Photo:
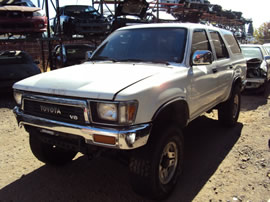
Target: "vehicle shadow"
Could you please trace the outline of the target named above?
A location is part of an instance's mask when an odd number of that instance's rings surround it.
[[[2,92],[0,98],[0,108],[6,108],[13,109],[16,104],[13,97],[13,93],[11,92]]]
[[[270,82],[268,82],[268,84],[266,88],[265,92],[258,92],[258,89],[244,90],[242,94],[242,98],[241,111],[245,111],[256,110],[259,106],[266,105],[268,100],[269,98],[270,100]]]
[[[243,124],[239,123],[233,128],[225,128],[220,125],[218,121],[209,118],[205,116],[201,116],[196,120],[189,124],[189,126],[184,130],[185,138],[185,156],[183,173],[176,188],[174,192],[168,200],[172,202],[175,201],[192,201],[206,183],[215,172],[221,163],[233,147],[240,137],[243,126]]]
[[[126,166],[116,161],[103,157],[89,161],[85,156],[81,156],[65,167],[59,167],[43,166],[13,182],[0,190],[0,201],[26,202],[31,201],[89,201],[93,202],[98,201],[130,201],[147,201],[134,193],[129,183],[128,170]],[[184,133],[185,139],[185,160],[184,171],[175,189],[167,201],[192,201],[213,174],[237,141],[240,136],[243,125],[239,122],[235,128],[230,129],[221,127],[216,120],[202,116],[191,123],[189,127],[185,129]]]

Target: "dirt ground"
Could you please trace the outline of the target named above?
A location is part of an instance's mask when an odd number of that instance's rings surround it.
[[[217,112],[202,116],[195,120],[185,130],[185,160],[184,171],[174,191],[167,201],[173,202],[204,201],[218,201],[231,202],[235,201],[256,202],[270,202],[270,119],[269,115],[270,107],[270,94],[260,95],[248,92],[243,94],[241,112],[238,124],[233,128],[224,128],[219,125],[216,119]],[[28,142],[28,136],[24,129],[18,128],[12,110],[15,104],[11,95],[1,95],[0,100],[0,201],[4,202],[55,201],[71,202],[96,201],[125,201],[148,201],[133,193],[128,178],[128,170],[125,165],[117,161],[102,157],[90,161],[84,156],[79,155],[72,163],[64,167],[55,167],[47,166],[35,159],[30,150]]]

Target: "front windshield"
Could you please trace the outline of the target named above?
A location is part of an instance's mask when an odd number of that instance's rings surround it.
[[[241,47],[243,55],[244,55],[244,57],[249,59],[250,58],[258,58],[262,60],[263,58],[262,53],[259,47]]]
[[[99,14],[98,11],[94,8],[90,6],[67,6],[64,11],[66,15],[78,16],[89,15],[93,15],[100,16],[100,12]]]
[[[116,31],[106,40],[92,57],[91,60],[108,60],[120,62],[123,61],[152,62],[181,63],[183,59],[184,55],[186,40],[187,31],[183,28],[146,28],[142,29],[133,29]]]

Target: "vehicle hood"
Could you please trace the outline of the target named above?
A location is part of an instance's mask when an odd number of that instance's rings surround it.
[[[41,10],[41,9],[37,7],[33,7],[19,6],[0,6],[0,11],[13,11],[28,12],[35,12]]]
[[[14,84],[13,88],[19,90],[36,92],[48,94],[78,97],[98,99],[112,100],[117,93],[126,88],[140,81],[159,73],[171,70],[164,65],[152,65],[140,63],[140,64],[99,62],[95,63],[87,62],[80,65],[77,65],[41,74],[25,79]]]
[[[15,64],[1,65],[0,63],[0,72],[1,72],[0,76],[0,80],[18,80],[32,76],[40,73],[39,68],[34,64]]]
[[[263,61],[261,59],[257,58],[248,58],[247,61],[247,68],[249,69],[256,68],[260,67]]]
[[[144,17],[149,6],[149,3],[146,2],[146,0],[124,0],[124,1],[119,3],[116,9],[115,16],[118,17],[116,16],[130,15],[137,16],[141,18],[143,18]]]
[[[251,59],[247,59],[247,70],[256,69],[261,69],[265,72],[267,72],[267,64],[265,60],[262,60],[258,58],[249,58]]]

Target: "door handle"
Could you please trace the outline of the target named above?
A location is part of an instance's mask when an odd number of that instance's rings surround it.
[[[215,68],[213,68],[212,71],[213,73],[217,73],[217,69]]]

